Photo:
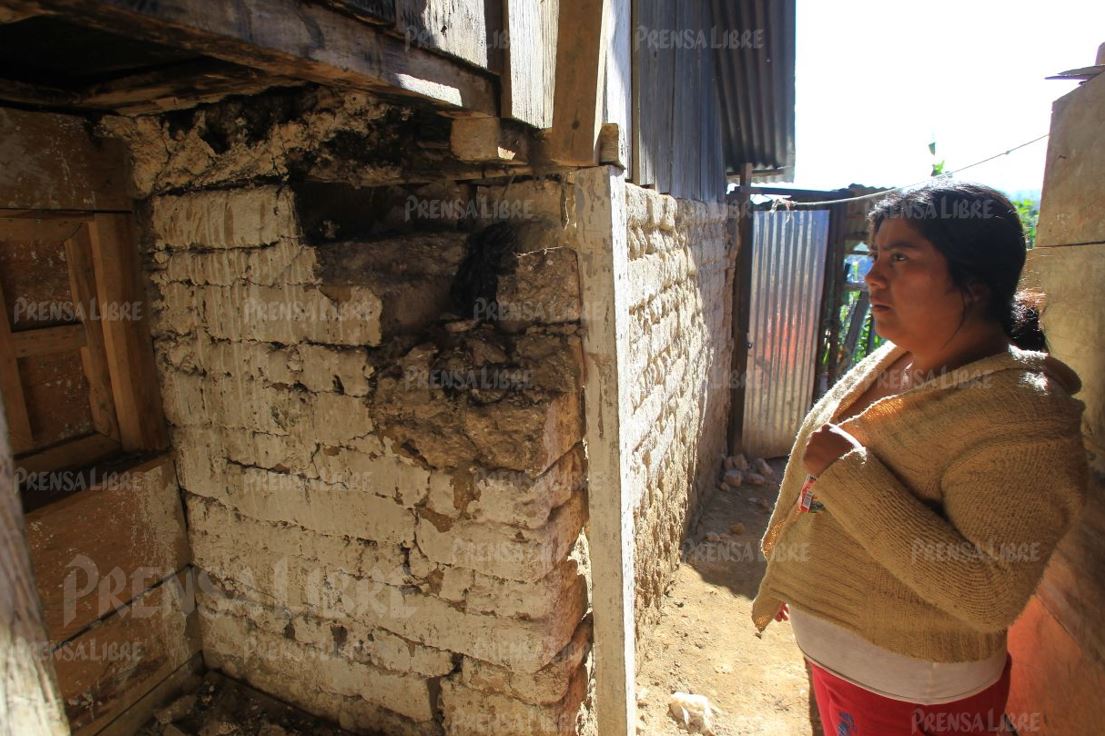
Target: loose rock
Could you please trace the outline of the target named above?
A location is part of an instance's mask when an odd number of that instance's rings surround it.
[[[155,718],[159,724],[165,725],[182,718],[192,711],[196,703],[196,697],[193,693],[179,698],[155,714]]]
[[[726,472],[723,478],[723,483],[731,488],[735,489],[740,487],[744,480],[742,472],[738,470],[731,470]]]
[[[775,474],[774,471],[764,458],[758,458],[754,464],[756,471],[767,478],[773,478]]]
[[[688,732],[715,736],[714,726],[715,710],[706,696],[679,692],[674,692],[669,703],[669,713],[682,729]]]

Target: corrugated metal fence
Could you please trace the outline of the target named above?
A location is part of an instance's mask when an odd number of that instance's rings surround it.
[[[753,220],[752,285],[750,292],[749,347],[745,388],[742,443],[744,452],[750,457],[775,457],[787,454],[792,447],[798,426],[811,404],[818,348],[817,336],[830,214],[826,209],[796,211],[755,211]]]

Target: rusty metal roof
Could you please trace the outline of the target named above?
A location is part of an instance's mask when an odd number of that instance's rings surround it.
[[[754,178],[759,181],[793,181],[795,159],[795,58],[796,0],[711,0],[710,9],[714,28],[739,42],[714,47],[722,115],[725,163],[727,174],[738,174],[743,163],[752,163]]]

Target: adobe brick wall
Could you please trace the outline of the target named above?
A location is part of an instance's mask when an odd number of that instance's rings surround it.
[[[633,417],[626,445],[632,451],[630,492],[637,495],[634,505],[637,646],[650,641],[645,628],[658,620],[661,596],[678,563],[684,535],[715,485],[726,450],[731,343],[732,245],[727,236],[725,205],[682,200],[627,184],[630,334],[628,342],[628,370]]]
[[[437,130],[404,142],[416,113],[359,96],[309,90],[220,103],[189,114],[104,121],[102,133],[128,141],[136,190],[147,208],[145,244],[154,312],[152,324],[163,392],[199,579],[197,595],[206,663],[353,730],[406,734],[569,734],[587,717],[591,674],[585,479],[580,385],[579,291],[562,184],[555,179],[480,186],[413,175],[423,163],[392,147],[432,143]],[[468,251],[469,238],[505,213],[520,244],[500,265],[494,323],[450,313],[449,289]]]

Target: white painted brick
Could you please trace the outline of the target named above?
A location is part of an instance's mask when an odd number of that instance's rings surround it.
[[[320,479],[327,483],[342,485],[355,492],[366,492],[394,500],[402,506],[412,508],[426,498],[430,483],[430,472],[414,461],[389,453],[380,456],[376,456],[341,447],[324,447],[314,456],[314,465]]]
[[[335,392],[335,383],[339,381],[343,393],[353,396],[366,396],[369,392],[369,379],[374,372],[364,349],[336,349],[320,345],[302,344],[295,347],[302,367],[298,378],[309,390],[317,392]]]
[[[299,235],[290,191],[272,185],[254,188],[200,192],[183,195],[154,197],[152,201],[152,224],[156,246],[172,248],[239,248],[275,243],[281,239]]]
[[[523,472],[500,470],[476,469],[474,483],[474,493],[476,497],[468,507],[468,515],[472,520],[521,526],[533,529],[546,525],[552,509],[565,503],[574,491],[582,488],[585,481],[582,449],[577,448],[567,453],[545,472],[535,479]]]
[[[549,573],[567,555],[582,527],[586,513],[583,493],[576,493],[564,504],[556,509],[545,526],[535,530],[474,522],[462,519],[441,530],[425,518],[419,518],[417,530],[417,544],[424,554],[435,562],[472,569],[497,577],[525,582],[539,580]]]
[[[562,701],[568,693],[573,677],[577,676],[591,648],[592,632],[591,618],[580,621],[571,641],[557,656],[553,661],[535,673],[529,674],[512,672],[508,669],[468,657],[464,658],[459,683],[468,687],[486,691],[502,693],[529,703],[550,705]]]
[[[280,671],[298,688],[323,690],[336,695],[356,696],[417,721],[428,721],[434,719],[434,709],[427,682],[422,676],[392,672],[330,654],[252,625],[251,621],[199,607],[200,623],[205,648],[237,661],[241,676],[249,677],[249,672],[256,667]]]
[[[379,345],[381,338],[381,300],[372,290],[360,287],[320,287],[299,285],[269,286],[235,284],[227,287],[197,287],[196,296],[202,303],[202,312],[205,325],[212,336],[236,341],[245,339],[292,344],[304,341],[354,346]]]

